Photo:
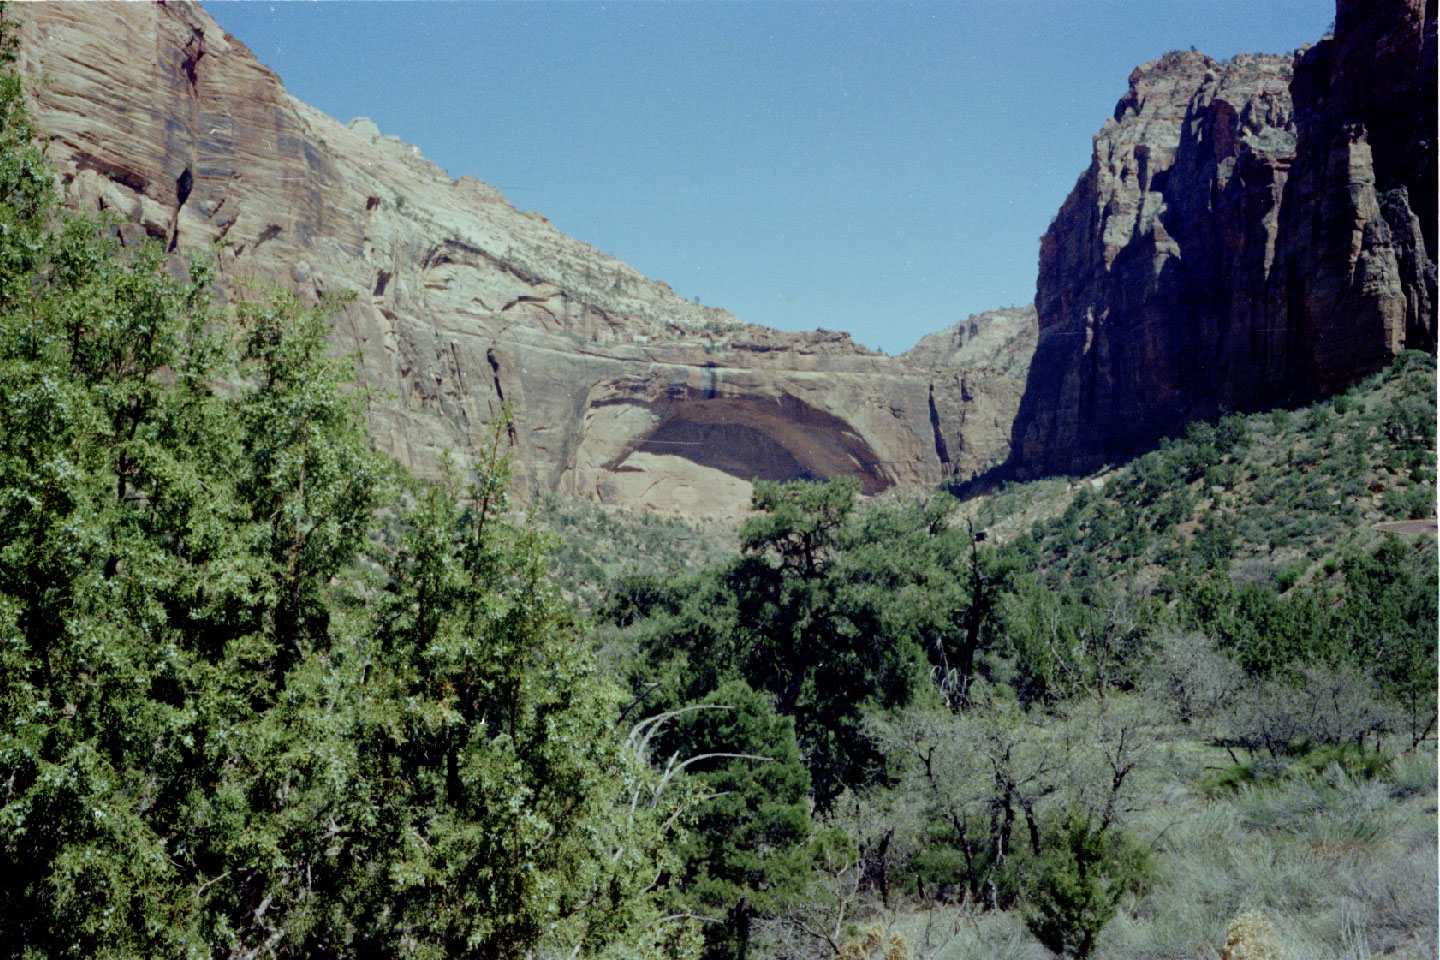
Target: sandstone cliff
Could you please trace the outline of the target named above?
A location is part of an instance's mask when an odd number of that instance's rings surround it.
[[[932,369],[962,368],[994,370],[1021,381],[1025,379],[1034,353],[1038,330],[1035,308],[1032,304],[1023,307],[997,309],[974,315],[945,329],[927,335],[901,357],[914,364]]]
[[[1039,340],[1013,435],[1012,468],[1026,474],[1084,470],[1134,453],[1193,418],[1322,396],[1380,367],[1405,348],[1433,349],[1435,306],[1435,5],[1426,14],[1423,0],[1340,1],[1336,35],[1290,58],[1242,56],[1221,64],[1203,55],[1175,53],[1136,69],[1114,114],[1095,137],[1093,158],[1042,241],[1037,289]]]
[[[178,256],[218,242],[226,296],[248,278],[281,283],[307,298],[352,289],[360,296],[336,317],[336,349],[360,355],[360,379],[380,391],[368,414],[378,445],[422,473],[433,469],[444,451],[470,449],[504,401],[511,404],[519,492],[553,491],[638,506],[713,514],[745,509],[751,478],[856,475],[866,492],[969,476],[1004,460],[1022,384],[1014,377],[971,365],[922,364],[872,353],[831,332],[792,335],[742,324],[726,312],[691,304],[612,257],[560,233],[538,214],[515,211],[496,190],[471,178],[452,179],[412,148],[361,119],[345,126],[287,95],[277,77],[197,6],[182,4],[50,4],[23,8],[22,65],[30,79],[37,123],[73,203],[115,211],[130,222],[125,235],[157,237]]]
[[[1338,0],[1335,36],[1297,54],[1293,87],[1299,149],[1285,191],[1271,301],[1271,316],[1284,317],[1293,331],[1295,347],[1291,388],[1302,396],[1329,393],[1382,366],[1404,348],[1435,349],[1437,175],[1436,0]]]

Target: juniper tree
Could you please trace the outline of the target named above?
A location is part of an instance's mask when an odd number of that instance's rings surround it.
[[[693,924],[661,917],[669,839],[686,814],[686,790],[663,791],[618,724],[617,696],[596,672],[588,642],[549,582],[543,544],[505,515],[503,455],[481,459],[476,489],[403,481],[415,504],[398,519],[390,504],[399,471],[368,443],[348,364],[328,351],[329,305],[306,306],[273,290],[224,315],[210,307],[211,274],[200,257],[190,271],[155,245],[121,249],[110,226],[63,213],[29,127],[7,27],[0,73],[0,861],[0,954],[27,957],[528,956],[543,946],[577,956],[682,956],[696,947]],[[403,543],[392,550],[384,534],[399,529]]]

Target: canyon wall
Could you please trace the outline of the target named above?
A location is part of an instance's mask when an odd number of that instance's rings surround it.
[[[603,502],[712,515],[744,511],[752,478],[856,476],[867,493],[968,477],[1004,461],[1024,376],[985,365],[983,353],[903,359],[872,353],[837,333],[788,334],[741,323],[725,311],[694,305],[612,257],[558,232],[539,214],[517,211],[494,189],[472,178],[453,179],[411,147],[361,119],[345,126],[287,94],[278,78],[195,4],[40,4],[22,8],[22,59],[38,126],[72,205],[119,214],[127,243],[153,236],[179,258],[217,245],[223,296],[242,296],[246,282],[278,283],[309,301],[327,293],[358,293],[334,318],[333,346],[358,357],[360,381],[376,393],[367,413],[377,445],[422,474],[433,471],[446,451],[472,451],[503,403],[511,405],[518,492],[586,496]]]
[[[1340,0],[1335,35],[1290,57],[1239,56],[1224,64],[1198,53],[1174,53],[1136,69],[1114,114],[1095,137],[1093,159],[1042,240],[1037,291],[1039,338],[1013,435],[1011,468],[1022,475],[1083,471],[1138,452],[1191,419],[1320,397],[1378,369],[1405,348],[1435,349],[1435,13],[1433,0]]]
[[[455,179],[365,119],[343,125],[287,94],[276,76],[194,4],[35,4],[22,7],[21,61],[49,153],[72,205],[117,213],[126,243],[153,236],[178,259],[216,247],[224,298],[243,296],[246,283],[278,283],[310,301],[326,293],[357,293],[335,316],[334,347],[357,358],[376,444],[424,475],[450,450],[464,458],[505,403],[511,407],[518,493],[585,496],[602,502],[711,515],[744,511],[751,478],[855,476],[867,493],[969,479],[1002,463],[1019,474],[1085,470],[1137,452],[1190,419],[1318,397],[1380,367],[1402,349],[1435,347],[1435,16],[1423,0],[1340,0],[1335,35],[1290,57],[1240,56],[1224,64],[1197,53],[1175,53],[1136,69],[1114,115],[1095,137],[1093,159],[1042,240],[1036,307],[980,314],[928,337],[901,358],[876,354],[831,331],[791,334],[743,324],[727,312],[691,303],[470,178]]]
[[[1277,260],[1271,291],[1271,313],[1293,328],[1297,354],[1292,387],[1304,397],[1329,393],[1382,366],[1404,348],[1435,349],[1437,175],[1436,0],[1338,0],[1335,35],[1297,54],[1293,86],[1298,148],[1281,211]]]
[[[929,369],[978,368],[994,370],[1024,381],[1035,351],[1037,336],[1037,322],[1034,304],[1021,307],[996,309],[972,316],[947,328],[928,334],[901,356],[906,360]]]

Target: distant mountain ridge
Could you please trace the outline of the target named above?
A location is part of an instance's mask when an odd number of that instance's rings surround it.
[[[986,474],[1078,473],[1135,454],[1192,419],[1325,395],[1376,369],[1406,348],[1435,349],[1435,10],[1423,0],[1340,0],[1335,35],[1290,57],[1241,55],[1224,64],[1198,53],[1171,53],[1134,71],[1126,94],[1095,138],[1094,158],[1041,241],[1036,305],[981,313],[927,336],[899,358],[875,353],[832,331],[794,334],[743,324],[728,312],[692,303],[591,246],[561,234],[540,214],[515,210],[496,189],[470,177],[452,180],[414,148],[361,119],[346,126],[286,94],[278,78],[195,4],[36,4],[23,7],[21,59],[50,156],[74,205],[119,213],[126,238],[155,237],[180,257],[215,244],[227,297],[252,279],[280,284],[305,298],[356,290],[334,319],[334,347],[358,356],[360,382],[376,391],[367,413],[376,444],[422,474],[434,470],[445,452],[473,450],[487,423],[509,404],[518,491],[703,516],[734,516],[748,508],[751,478],[855,476],[866,493],[963,481]]]

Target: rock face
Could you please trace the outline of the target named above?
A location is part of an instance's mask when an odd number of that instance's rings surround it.
[[[222,286],[231,298],[247,279],[279,283],[309,300],[324,293],[359,292],[335,317],[335,348],[358,355],[361,382],[379,392],[368,413],[379,446],[422,473],[434,470],[444,452],[471,450],[504,403],[512,407],[516,476],[521,495],[552,491],[615,503],[709,514],[734,513],[748,506],[750,478],[854,475],[866,492],[969,476],[1005,460],[1021,382],[989,368],[886,357],[860,348],[841,333],[788,334],[742,324],[726,312],[691,304],[612,257],[556,231],[541,215],[514,210],[495,189],[471,178],[452,179],[410,147],[360,119],[346,127],[286,94],[277,77],[197,6],[182,4],[28,4],[23,11],[22,67],[30,79],[36,121],[74,205],[119,213],[127,240],[150,234],[179,256],[219,243]]]
[[[1293,389],[1305,396],[1328,393],[1384,365],[1404,348],[1435,349],[1437,176],[1436,4],[1430,0],[1338,0],[1335,36],[1297,54],[1293,90],[1299,147],[1282,206],[1278,258],[1270,309],[1291,322],[1298,352]]]
[[[1025,380],[1035,349],[1038,330],[1034,304],[1021,307],[997,309],[974,315],[945,329],[927,335],[902,356],[913,363],[933,369],[961,368],[994,370],[1021,381]]]
[[[1015,426],[1011,467],[1023,475],[1084,471],[1137,452],[1190,419],[1321,396],[1377,369],[1405,348],[1435,348],[1435,21],[1422,0],[1340,0],[1336,35],[1289,58],[1240,55],[1225,65],[1200,54],[1171,53],[1134,71],[1127,93],[1095,138],[1093,159],[1042,240],[1037,291],[1039,340]]]

